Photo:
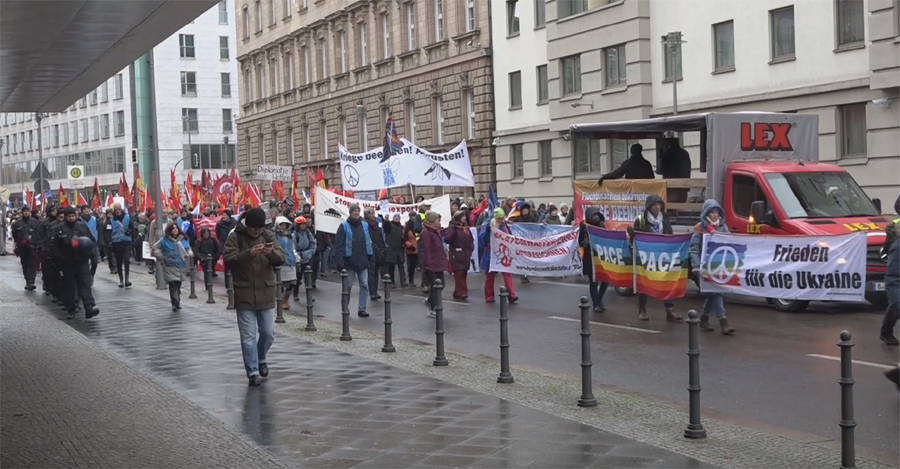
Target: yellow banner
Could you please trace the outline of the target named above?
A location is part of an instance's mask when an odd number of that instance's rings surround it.
[[[605,180],[601,188],[596,181],[577,181],[573,184],[575,189],[574,200],[576,215],[576,222],[583,220],[585,207],[597,207],[601,212],[606,220],[605,227],[612,230],[624,230],[633,224],[636,218],[644,212],[647,198],[652,195],[659,196],[665,203],[667,188],[665,180]]]

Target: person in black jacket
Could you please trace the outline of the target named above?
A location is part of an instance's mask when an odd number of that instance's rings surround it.
[[[56,221],[57,214],[57,210],[56,206],[50,205],[47,209],[45,217],[39,221],[37,229],[33,235],[33,242],[38,251],[39,260],[41,265],[42,283],[43,290],[46,295],[53,294],[54,282],[57,275],[53,265],[53,260],[50,255],[50,250],[48,245],[50,230],[50,225]]]
[[[219,252],[214,257],[214,265],[218,258],[224,251],[225,243],[228,236],[234,229],[237,223],[233,217],[231,209],[226,209],[217,223],[215,227],[215,231],[216,237],[219,243]],[[217,273],[213,270],[212,277],[218,277]]]
[[[405,254],[403,234],[404,228],[400,221],[401,217],[400,214],[394,214],[392,218],[391,222],[385,222],[383,228],[385,236],[385,254],[386,270],[395,286],[396,284],[395,270],[399,268],[400,287],[404,289],[407,285],[407,281],[404,263]]]
[[[588,277],[589,281],[589,291],[594,313],[604,313],[606,309],[603,301],[603,297],[609,286],[608,282],[597,282],[595,278],[595,273],[593,263],[593,256],[594,248],[591,243],[587,227],[589,225],[601,228],[605,228],[604,224],[605,220],[601,210],[596,207],[587,207],[585,210],[585,220],[583,220],[579,228],[579,243],[583,250],[582,258],[583,266],[583,275]]]
[[[368,269],[369,287],[370,299],[374,301],[382,298],[378,293],[378,288],[384,268],[385,262],[385,243],[384,234],[376,216],[375,210],[371,208],[367,208],[364,212],[365,221],[369,227],[369,231],[374,251],[374,262]]]
[[[35,290],[35,280],[38,261],[38,252],[36,246],[34,246],[34,239],[39,223],[36,219],[31,217],[31,210],[29,206],[24,206],[21,211],[22,218],[12,225],[12,235],[15,246],[15,254],[20,258],[23,274],[26,281],[25,290],[31,291]]]
[[[687,179],[691,178],[691,159],[689,153],[681,147],[678,138],[666,138],[666,150],[660,158],[657,173],[661,175],[663,179]],[[677,188],[672,188],[667,190],[667,198],[670,203],[682,203],[687,202],[688,198],[689,189]]]
[[[198,255],[194,262],[199,262],[202,269],[207,269],[207,259],[212,257],[212,262],[213,270],[210,274],[214,274],[215,270],[214,267],[220,251],[220,244],[211,235],[211,231],[206,227],[202,227],[200,237],[196,242],[193,251]]]
[[[63,302],[68,312],[67,319],[73,319],[77,309],[77,301],[79,297],[83,304],[86,318],[89,319],[99,314],[91,290],[90,260],[93,255],[93,245],[96,241],[86,225],[78,222],[77,210],[71,206],[64,210],[64,222],[56,225],[50,238],[51,255],[58,263],[61,273],[60,284]],[[84,239],[90,240],[90,246],[84,246]]]
[[[611,180],[624,178],[629,180],[638,179],[655,179],[652,164],[644,158],[642,154],[643,146],[637,143],[631,146],[631,155],[616,169],[611,172],[604,175],[598,180],[598,185],[602,186],[603,180]]]

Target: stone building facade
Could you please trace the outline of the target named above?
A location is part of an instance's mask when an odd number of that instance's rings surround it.
[[[393,114],[399,135],[432,152],[449,150],[465,138],[469,147],[476,180],[475,194],[485,193],[494,180],[494,155],[490,144],[494,121],[488,0],[387,0],[369,1],[339,0],[238,0],[238,49],[241,113],[238,123],[238,167],[244,179],[254,181],[257,164],[291,165],[300,171],[302,187],[308,186],[307,171],[323,168],[329,187],[340,187],[338,143],[355,153],[382,146],[388,114]],[[473,189],[444,188],[443,192],[456,196],[472,194]],[[416,188],[417,195],[440,194],[441,188]],[[390,193],[410,195],[408,188],[396,188]]]

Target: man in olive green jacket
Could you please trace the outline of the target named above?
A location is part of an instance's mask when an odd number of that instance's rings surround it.
[[[226,240],[223,257],[233,276],[234,300],[240,334],[244,366],[251,386],[261,385],[261,378],[268,376],[268,368],[266,362],[266,355],[274,340],[275,310],[277,292],[274,269],[285,262],[284,252],[272,233],[265,231],[266,212],[259,208],[255,208],[246,212],[236,227]]]

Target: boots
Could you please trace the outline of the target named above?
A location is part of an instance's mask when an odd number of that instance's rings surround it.
[[[646,307],[639,307],[639,320],[642,321],[649,321],[649,317],[646,310]]]
[[[709,314],[705,311],[700,318],[699,329],[703,331],[709,332],[714,331],[714,328],[710,325],[709,320]]]
[[[285,295],[282,302],[282,310],[290,310],[290,295]]]
[[[732,327],[729,326],[727,318],[723,317],[719,319],[719,320],[721,331],[723,335],[733,335],[735,331]]]
[[[124,288],[124,274],[123,270],[120,270],[116,273],[118,273],[119,280],[119,284],[118,287],[120,288]]]
[[[682,321],[682,317],[675,312],[675,310],[674,306],[670,307],[666,307],[666,320],[669,322],[678,322]]]
[[[126,287],[130,287],[133,285],[132,284],[129,280],[130,273],[130,269],[127,267],[125,267],[124,282],[124,286]]]

